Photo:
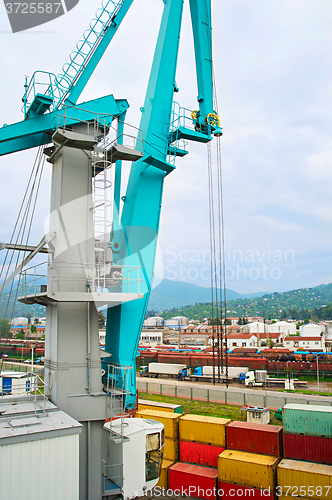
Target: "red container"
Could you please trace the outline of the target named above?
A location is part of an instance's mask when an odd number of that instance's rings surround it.
[[[173,490],[175,496],[187,496],[209,500],[214,500],[217,498],[218,476],[218,469],[210,468],[179,462],[169,468],[168,475],[169,489]]]
[[[283,427],[277,426],[235,421],[226,426],[227,445],[227,449],[231,449],[278,457],[282,456],[282,433]]]
[[[180,462],[187,462],[200,465],[216,468],[218,467],[218,457],[224,450],[224,448],[208,444],[181,440],[179,442]]]
[[[228,483],[223,482],[219,482],[218,487],[218,498],[221,500],[241,500],[245,499],[262,500],[274,500],[274,495],[272,491],[267,490],[252,488],[251,487]]]
[[[284,433],[283,441],[284,443],[284,458],[311,462],[322,463],[332,465],[332,438],[321,437]]]

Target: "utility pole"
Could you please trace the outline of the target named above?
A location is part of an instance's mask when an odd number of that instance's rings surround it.
[[[318,391],[318,395],[320,391],[319,384],[319,369],[318,358],[318,354],[316,354],[316,358],[317,372],[317,379]]]

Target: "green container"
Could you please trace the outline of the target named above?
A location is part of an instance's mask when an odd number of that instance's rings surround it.
[[[289,433],[328,437],[332,438],[332,406],[310,405],[288,404],[283,407],[283,420],[284,432]]]

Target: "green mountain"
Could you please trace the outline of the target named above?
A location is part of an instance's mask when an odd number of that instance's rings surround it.
[[[199,303],[211,302],[211,288],[202,287],[191,283],[181,282],[164,279],[159,285],[152,289],[149,301],[148,308],[150,310],[159,311],[191,305]],[[226,289],[226,295],[227,301],[235,299],[238,299],[246,297],[230,289]],[[249,296],[261,296],[262,294],[258,293]]]
[[[14,303],[15,293],[12,293],[13,296],[8,304],[8,300],[9,294],[4,294],[0,295],[0,320],[6,316],[7,319],[18,317],[26,317],[29,313],[33,318],[34,316],[41,317],[45,317],[46,313],[46,308],[43,306],[37,304],[33,305],[27,305],[20,302],[16,301],[15,306],[13,312],[13,307]]]
[[[303,320],[308,319],[328,319],[332,318],[332,283],[328,284],[323,284],[316,287],[299,289],[286,292],[277,292],[256,297],[242,297],[231,299],[228,293],[226,294],[227,300],[227,315],[243,317],[250,316],[260,316],[270,319],[282,319],[286,318]],[[187,316],[191,319],[200,320],[205,317],[212,317],[212,311],[211,300],[204,301],[202,299],[193,306],[172,307],[162,312],[163,317],[166,319],[179,315]],[[189,303],[188,297],[183,297],[182,303]],[[156,308],[147,315],[155,314]],[[175,287],[176,282],[173,282]],[[150,302],[149,309],[151,309]]]

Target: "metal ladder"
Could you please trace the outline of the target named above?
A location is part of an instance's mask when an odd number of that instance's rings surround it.
[[[62,66],[62,71],[57,77],[57,88],[53,88],[53,95],[58,102],[58,106],[61,104],[66,94],[73,85],[78,77],[83,71],[87,63],[97,48],[103,37],[105,31],[111,24],[118,11],[125,0],[104,0],[101,7],[96,11],[95,16],[91,21],[88,28],[83,34],[83,38],[76,44],[76,48],[69,56],[70,61],[66,63]]]
[[[110,171],[113,164],[107,159],[107,144],[106,131],[104,127],[104,136],[98,148],[98,152],[94,152],[92,156],[93,193],[93,205],[94,227],[95,239],[101,241],[109,241],[109,236],[112,224],[110,211],[112,204],[112,184]]]

